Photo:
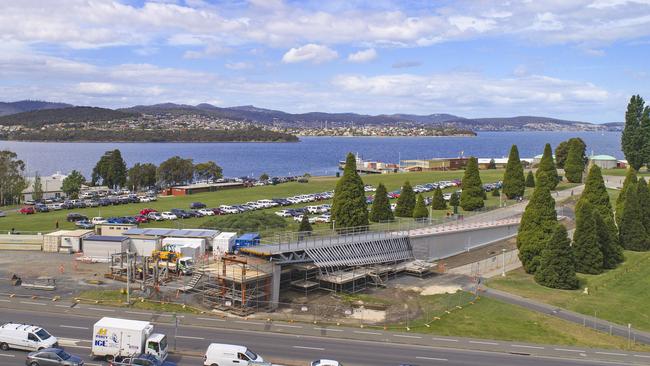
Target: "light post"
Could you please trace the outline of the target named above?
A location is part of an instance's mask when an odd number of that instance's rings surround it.
[[[505,277],[506,275],[506,266],[505,259],[506,249],[504,248],[502,248],[502,265],[503,263],[502,272],[502,277]]]

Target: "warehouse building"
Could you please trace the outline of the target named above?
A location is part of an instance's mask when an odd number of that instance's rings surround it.
[[[594,165],[598,166],[602,169],[612,169],[617,168],[618,162],[616,158],[609,155],[593,155],[589,157],[589,166]]]
[[[110,261],[111,255],[119,253],[127,252],[129,248],[129,238],[124,236],[111,236],[91,235],[82,239],[83,247],[83,256],[93,261],[104,262]]]

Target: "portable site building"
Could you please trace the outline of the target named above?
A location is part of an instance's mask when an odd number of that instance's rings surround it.
[[[80,252],[82,249],[82,239],[93,234],[92,230],[79,229],[77,230],[62,230],[46,234],[43,237],[43,251],[48,252],[63,252],[67,253]]]
[[[197,238],[187,238],[167,237],[162,240],[162,246],[164,247],[169,246],[173,247],[173,251],[178,252],[184,257],[191,257],[196,260],[200,258],[204,255],[205,251],[205,239]]]
[[[107,236],[94,235],[83,238],[83,255],[89,259],[104,262],[109,262],[112,254],[127,252],[129,248],[129,238],[122,236]]]
[[[235,244],[235,240],[237,237],[237,232],[221,232],[215,239],[213,243],[213,256],[221,255],[225,253],[233,253]]]
[[[260,237],[259,233],[246,233],[235,239],[235,247],[234,249],[236,250],[242,247],[245,247],[257,245],[260,243]]]

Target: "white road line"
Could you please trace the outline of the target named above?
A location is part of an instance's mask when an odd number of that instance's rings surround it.
[[[292,346],[293,348],[300,349],[313,350],[322,351],[326,350],[324,348],[312,347],[296,346]]]
[[[200,340],[204,340],[206,338],[201,337],[185,336],[181,336],[180,335],[176,336],[177,338],[190,339]]]
[[[426,360],[437,361],[448,361],[448,359],[442,358],[427,357],[417,356],[416,359]]]
[[[70,308],[70,305],[55,304],[56,307],[66,308]]]
[[[0,299],[0,302],[12,302],[10,300],[4,299]]]
[[[421,339],[423,337],[419,336],[403,335],[394,335],[394,337],[407,338]]]
[[[5,357],[10,357],[14,358],[15,356],[16,355],[6,354],[0,354],[0,356]]]
[[[302,326],[294,325],[278,324],[273,324],[273,326],[278,327],[296,328],[303,328]]]
[[[125,311],[125,313],[132,314],[140,315],[144,315],[153,316],[153,314],[151,313],[141,312]]]
[[[583,353],[587,351],[581,350],[564,349],[562,348],[555,348],[554,350],[559,351],[570,352]]]
[[[344,332],[344,330],[340,329],[325,328],[319,327],[315,327],[312,329],[317,330],[321,330],[335,332]]]
[[[86,308],[89,310],[100,311],[111,312],[115,312],[115,310],[113,309],[105,309],[90,307]]]
[[[634,357],[645,358],[650,358],[650,356],[646,355],[634,355]]]
[[[627,354],[622,353],[606,352],[596,352],[594,353],[604,355],[621,356],[627,356]]]
[[[81,329],[86,330],[90,329],[88,327],[74,326],[64,325],[60,325],[60,327],[64,328],[77,329]]]
[[[493,342],[477,341],[470,341],[468,342],[474,344],[491,345],[498,345],[498,343]]]
[[[198,317],[200,318],[195,318],[200,320],[215,321],[220,322],[224,322],[227,320],[215,318],[206,318]]]
[[[174,317],[174,314],[158,314],[158,316],[173,317]],[[176,315],[177,318],[184,318],[184,316],[182,315]]]
[[[84,363],[85,365],[94,366],[103,366],[103,365],[96,363]]]
[[[437,341],[454,342],[458,342],[458,340],[457,339],[441,338],[432,338],[432,339]]]
[[[264,323],[259,322],[243,321],[235,321],[235,323],[245,324],[260,325],[264,325]]]
[[[358,334],[375,335],[381,335],[381,333],[374,332],[360,331],[354,331],[354,333]]]
[[[544,349],[544,347],[537,346],[521,345],[513,344],[512,347],[521,348],[538,349]]]
[[[22,301],[20,301],[20,303],[24,304],[33,305],[38,305],[45,306],[48,304],[36,302]]]

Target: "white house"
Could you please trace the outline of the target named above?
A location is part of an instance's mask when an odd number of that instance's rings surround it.
[[[41,184],[43,192],[43,199],[50,199],[54,198],[63,197],[64,193],[62,190],[62,182],[67,176],[58,172],[50,176],[41,176]],[[28,186],[22,193],[23,197],[23,201],[28,201],[33,200],[33,186],[35,177],[28,177],[26,178]]]

